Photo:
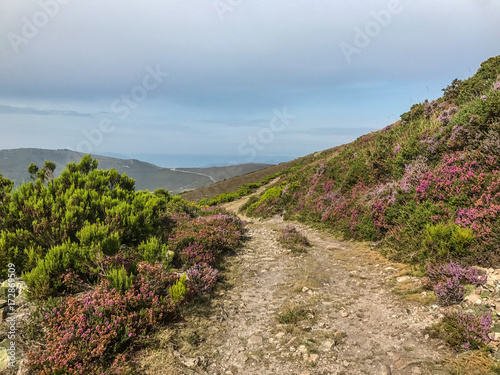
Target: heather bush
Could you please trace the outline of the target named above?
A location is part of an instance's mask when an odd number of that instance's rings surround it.
[[[213,251],[204,247],[203,245],[195,242],[186,247],[180,251],[179,256],[183,264],[188,266],[192,266],[201,263],[212,264],[215,260],[215,256]]]
[[[186,271],[186,275],[188,280],[188,284],[191,290],[191,287],[194,292],[200,294],[209,293],[214,287],[219,277],[219,271],[213,268],[209,264],[203,263],[197,263],[187,270]]]
[[[196,244],[200,245],[203,249],[203,253],[209,253],[215,258],[224,252],[233,250],[241,244],[243,229],[243,224],[240,219],[233,215],[225,214],[217,214],[219,215],[202,216],[195,218],[181,218],[177,220],[177,225],[171,233],[168,241],[169,249],[173,251],[177,254],[181,254],[187,248]],[[198,249],[193,250],[198,251]]]
[[[426,119],[429,119],[433,114],[436,109],[438,104],[437,101],[434,100],[429,103],[430,102],[426,99],[424,103],[424,115]]]
[[[413,188],[419,184],[420,180],[424,174],[428,171],[427,158],[423,156],[419,156],[411,163],[405,165],[405,171],[404,175],[398,183],[399,188],[406,193],[410,192]]]
[[[173,310],[172,301],[164,297],[166,291],[147,281],[143,268],[128,291],[119,291],[111,288],[105,279],[94,291],[79,297],[69,297],[46,313],[39,323],[43,329],[45,345],[28,353],[29,365],[31,369],[39,373],[64,374],[69,373],[88,374],[117,373],[123,368],[124,352],[131,343],[148,339],[151,331],[160,323],[171,317]],[[162,279],[168,278],[171,283],[176,279],[163,272]]]
[[[444,306],[460,303],[463,299],[464,295],[464,285],[475,285],[477,286],[486,284],[487,279],[487,275],[479,276],[478,270],[472,267],[464,268],[457,263],[451,262],[444,265],[435,265],[428,262],[427,272],[433,286],[434,292],[438,299],[438,303]]]
[[[491,340],[490,333],[492,322],[492,315],[491,311],[486,313],[479,317],[469,313],[464,313],[460,311],[454,311],[446,314],[441,322],[427,329],[434,337],[442,338],[453,348],[458,351],[463,350],[475,350],[483,348],[487,346]]]
[[[74,294],[83,291],[85,287],[84,281],[79,277],[79,275],[69,268],[68,270],[60,276],[63,289],[65,294]]]
[[[307,252],[307,247],[311,246],[307,238],[303,235],[299,233],[295,226],[287,225],[286,228],[282,229],[278,238],[278,242],[284,246],[289,249],[294,253]]]
[[[494,90],[500,91],[500,80],[496,82],[495,82],[494,86]]]

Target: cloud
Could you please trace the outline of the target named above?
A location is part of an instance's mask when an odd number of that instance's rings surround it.
[[[96,115],[91,113],[86,113],[75,111],[70,110],[40,109],[29,107],[19,107],[7,105],[0,105],[0,114],[8,114],[31,115],[58,116],[77,117],[84,117],[91,118]]]

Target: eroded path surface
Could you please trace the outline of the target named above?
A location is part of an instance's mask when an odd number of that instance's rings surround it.
[[[391,283],[398,283],[398,267],[389,263],[369,247],[353,243],[338,241],[324,233],[296,224],[297,228],[309,239],[313,246],[307,253],[295,256],[277,242],[278,229],[288,225],[277,217],[267,221],[247,220],[249,239],[233,262],[240,275],[238,281],[217,300],[218,306],[210,317],[219,328],[217,334],[210,337],[204,344],[213,348],[213,356],[206,359],[202,373],[211,374],[371,374],[375,375],[400,374],[446,374],[437,361],[450,354],[441,343],[425,336],[423,329],[438,319],[438,313],[433,307],[404,302],[391,292]],[[281,324],[277,319],[278,314],[304,309],[303,319],[291,324]]]

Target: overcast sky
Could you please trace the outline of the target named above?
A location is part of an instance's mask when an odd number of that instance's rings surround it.
[[[500,53],[500,0],[383,0],[348,1],[334,0],[142,0],[46,0],[34,1],[0,0],[0,149],[31,147],[55,149],[65,148],[92,153],[115,153],[127,156],[154,154],[201,154],[205,165],[222,156],[240,161],[260,161],[269,156],[296,157],[351,141],[359,136],[392,123],[413,104],[437,97],[454,78],[466,78],[475,72],[481,62]]]

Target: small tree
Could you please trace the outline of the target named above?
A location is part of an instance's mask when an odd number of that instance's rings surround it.
[[[33,182],[37,180],[38,178],[38,174],[39,170],[38,166],[33,163],[31,163],[28,168],[28,171],[30,175],[30,178]]]
[[[34,182],[39,179],[40,179],[43,184],[47,181],[52,181],[54,178],[54,172],[56,168],[56,164],[51,161],[45,161],[44,165],[40,171],[38,166],[33,163],[30,164],[28,168],[28,172],[30,175],[30,179]]]

